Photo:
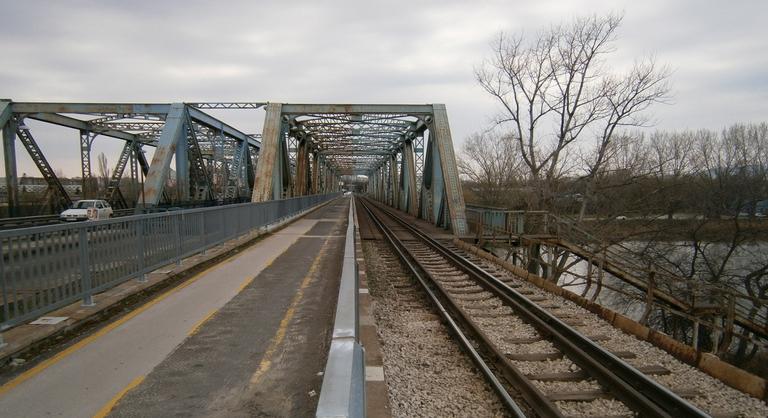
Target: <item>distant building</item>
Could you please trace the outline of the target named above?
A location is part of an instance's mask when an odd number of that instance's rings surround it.
[[[43,177],[35,177],[23,176],[19,178],[19,193],[29,193],[40,194],[44,193],[49,186]],[[62,185],[71,198],[76,199],[80,197],[82,191],[81,189],[81,178],[59,178]],[[8,194],[6,179],[4,177],[0,177],[0,202],[7,202]]]

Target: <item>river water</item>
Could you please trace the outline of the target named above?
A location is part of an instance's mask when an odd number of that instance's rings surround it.
[[[733,248],[729,243],[717,242],[699,243],[698,249],[689,242],[679,241],[653,242],[641,241],[629,241],[621,244],[624,248],[647,254],[664,269],[683,277],[693,277],[703,282],[716,282],[727,288],[746,293],[745,280],[746,275],[768,266],[768,242],[755,242],[738,245]],[[629,297],[604,287],[596,298],[598,303],[637,320],[644,313],[643,293],[605,271],[603,282],[608,286],[620,289],[637,297]],[[560,277],[558,284],[577,294],[582,294],[586,286],[585,281],[577,276],[586,276],[588,269],[588,263],[570,254],[566,265],[574,264]],[[752,290],[757,290],[758,284],[768,288],[768,272],[764,278],[752,282]],[[492,249],[496,255],[503,258],[507,253],[507,248],[498,247]],[[594,282],[585,297],[590,298],[594,296],[596,286]],[[597,277],[597,268],[593,268],[593,282]],[[695,269],[695,273],[691,276],[691,269]]]

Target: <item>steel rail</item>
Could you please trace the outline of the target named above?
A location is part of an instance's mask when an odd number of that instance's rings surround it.
[[[593,376],[615,396],[643,416],[678,417],[708,417],[708,415],[680,397],[669,389],[659,384],[613,354],[604,349],[556,317],[469,260],[457,254],[413,226],[391,211],[377,205],[378,209],[385,213],[433,249],[470,275],[476,277],[484,287],[504,300],[512,308],[527,319],[533,326],[556,342],[558,348],[584,370]]]
[[[450,330],[455,336],[462,347],[488,381],[512,416],[518,418],[526,418],[525,414],[511,397],[502,383],[496,376],[465,334],[462,329],[445,307],[436,293],[432,290],[424,276],[429,276],[428,272],[420,266],[404,245],[394,234],[372,211],[368,205],[361,199],[361,205],[373,222],[382,233],[391,246],[419,283]],[[467,322],[466,318],[461,322]],[[464,323],[465,326],[470,324]],[[434,281],[430,276],[430,280]]]

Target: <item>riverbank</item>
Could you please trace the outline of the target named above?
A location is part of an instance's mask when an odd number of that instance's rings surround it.
[[[694,237],[699,240],[714,242],[729,242],[733,240],[734,234],[738,233],[740,240],[751,241],[768,241],[768,219],[725,219],[721,220],[673,219],[612,219],[608,220],[586,220],[581,223],[588,231],[611,240],[642,240],[683,241],[690,240]]]

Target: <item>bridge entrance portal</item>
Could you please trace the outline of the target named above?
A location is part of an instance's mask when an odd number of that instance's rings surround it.
[[[451,229],[455,234],[465,234],[467,230],[464,203],[445,105],[439,104],[417,105],[354,105],[269,103],[266,108],[266,115],[252,199],[254,202],[339,190],[342,176],[367,176],[368,182],[363,188],[367,194],[380,201],[440,226]]]

